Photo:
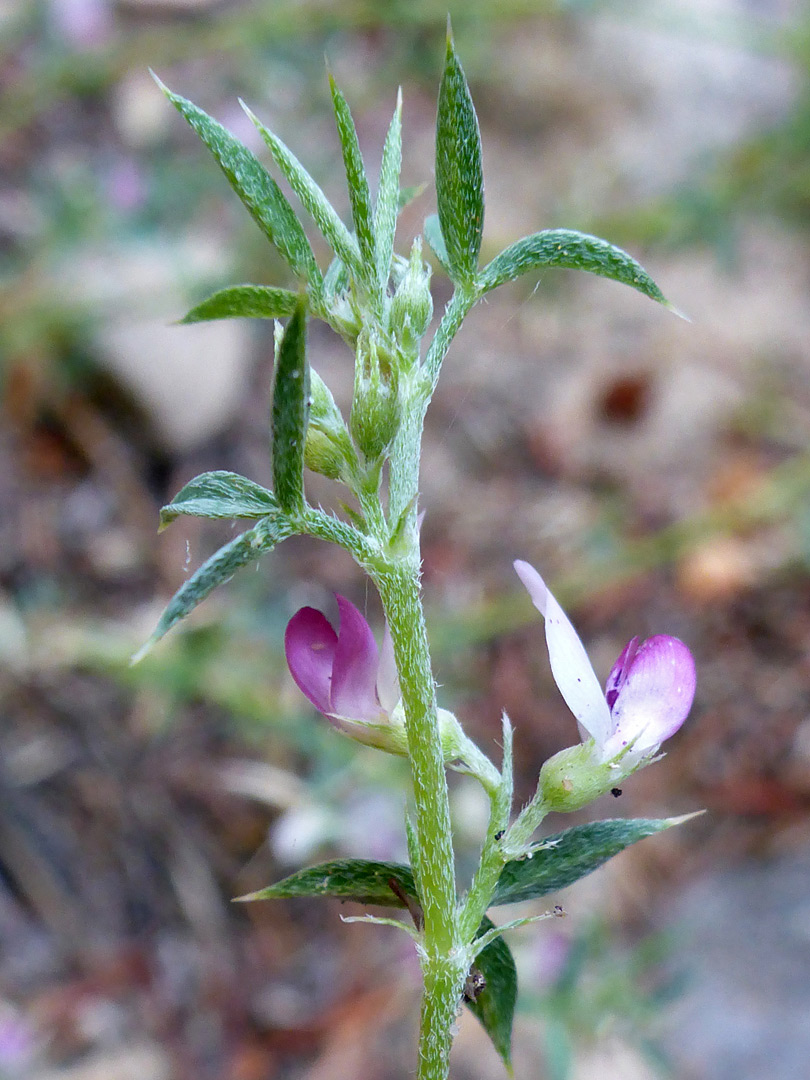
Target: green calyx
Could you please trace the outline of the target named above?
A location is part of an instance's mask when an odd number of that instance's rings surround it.
[[[310,371],[310,412],[305,447],[305,463],[308,469],[332,479],[350,484],[357,471],[357,458],[348,429],[329,389],[317,373]]]
[[[596,754],[594,739],[563,750],[548,759],[541,768],[537,791],[547,810],[564,813],[577,811],[609,791],[625,777],[626,771],[609,762],[601,762]]]
[[[351,435],[367,463],[379,462],[389,449],[399,429],[401,418],[401,408],[398,373],[388,350],[373,331],[363,330],[358,338],[356,359],[354,393],[350,421]]]
[[[421,239],[417,237],[414,241],[407,267],[399,283],[391,302],[390,315],[390,324],[392,332],[406,355],[418,352],[419,344],[429,325],[433,311],[433,305],[430,288],[431,269],[422,261]]]

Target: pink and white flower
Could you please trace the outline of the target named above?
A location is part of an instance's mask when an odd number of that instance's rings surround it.
[[[575,629],[537,571],[528,563],[518,560],[514,565],[535,606],[544,617],[546,637],[552,674],[563,697],[578,723],[583,742],[592,738],[598,763],[617,763],[624,777],[657,754],[661,744],[679,729],[689,713],[695,693],[696,675],[694,660],[687,646],[675,637],[659,634],[641,642],[635,636],[625,647],[613,667],[603,691]]]
[[[339,730],[357,740],[390,752],[404,754],[407,750],[399,686],[391,638],[387,626],[381,652],[367,622],[358,609],[344,597],[336,595],[341,624],[337,633],[321,612],[311,607],[302,608],[290,619],[285,636],[285,650],[288,666],[295,682],[308,699]]]

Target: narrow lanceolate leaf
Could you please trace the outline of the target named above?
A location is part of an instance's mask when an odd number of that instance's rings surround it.
[[[181,321],[184,324],[228,318],[281,318],[291,315],[295,309],[299,294],[285,289],[248,284],[243,284],[222,289],[216,292],[190,310]]]
[[[399,184],[401,168],[402,148],[401,128],[402,96],[399,89],[395,110],[386,137],[383,152],[379,185],[375,210],[374,224],[376,245],[376,259],[377,273],[382,292],[386,290],[390,274],[399,207],[400,191]]]
[[[500,876],[492,905],[512,903],[537,898],[566,887],[595,870],[624,849],[640,840],[688,820],[692,815],[666,819],[612,819],[576,826],[557,834],[547,837],[532,847],[528,857],[507,863]]]
[[[348,103],[334,80],[330,75],[330,84],[338,134],[340,139],[354,225],[363,266],[365,282],[372,286],[376,283],[376,244],[369,186],[355,126]]]
[[[278,509],[278,503],[273,493],[245,477],[228,471],[215,471],[199,475],[184,486],[171,502],[160,510],[160,532],[181,515],[220,519],[261,518]]]
[[[261,134],[277,165],[300,200],[311,216],[324,238],[333,250],[352,270],[357,277],[362,278],[362,264],[358,244],[338,215],[320,187],[285,144],[275,134],[265,127],[243,102],[243,108]]]
[[[184,618],[219,585],[230,579],[237,570],[255,560],[295,532],[294,528],[284,516],[277,514],[263,518],[254,528],[245,532],[221,548],[198,569],[175,594],[163,613],[154,632],[146,643],[133,657],[132,662],[136,663],[144,657],[151,649],[173,626]]]
[[[188,100],[172,92],[155,76],[160,88],[200,137],[215,157],[231,185],[255,220],[297,276],[317,287],[321,277],[309,242],[301,225],[279,187],[248,148],[228,132],[225,128]]]
[[[416,890],[411,869],[404,864],[356,859],[333,860],[299,871],[265,889],[237,898],[242,901],[304,897],[333,897],[369,905],[406,907],[403,896],[416,898]]]
[[[433,214],[424,221],[423,232],[425,239],[434,255],[448,276],[452,275],[448,253],[442,233],[438,215]]]
[[[477,272],[484,220],[484,193],[480,136],[477,118],[465,76],[455,52],[452,37],[448,33],[446,61],[438,100],[436,144],[436,187],[439,222],[446,246],[452,279],[468,285],[473,281]]]
[[[623,250],[599,238],[572,230],[556,229],[542,231],[523,238],[507,247],[482,270],[478,282],[481,291],[489,291],[530,271],[550,267],[558,267],[582,270],[615,280],[636,289],[657,302],[670,306],[654,281],[638,262]]]
[[[285,330],[279,347],[274,382],[272,413],[272,446],[274,490],[279,504],[286,513],[299,514],[304,510],[303,478],[305,445],[308,417],[310,390],[309,368],[306,350],[306,302],[301,299]]]
[[[481,1023],[511,1074],[511,1044],[513,1020],[517,994],[517,974],[514,960],[510,948],[500,936],[494,940],[481,951],[475,962],[475,966],[484,978],[485,986],[474,1000],[465,999],[469,1008]],[[477,937],[492,929],[495,925],[485,916],[478,930]]]

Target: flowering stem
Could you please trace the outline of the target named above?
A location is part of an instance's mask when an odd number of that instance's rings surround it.
[[[444,1080],[447,1074],[453,1024],[458,1007],[467,967],[457,946],[455,880],[448,792],[439,730],[435,692],[419,586],[418,539],[407,560],[370,568],[378,588],[392,638],[406,720],[406,731],[414,785],[416,837],[418,846],[424,934],[421,957],[424,982],[418,1069],[418,1080]]]
[[[511,803],[511,792],[504,785],[490,793],[490,818],[479,865],[476,871],[468,893],[463,902],[460,917],[460,933],[463,941],[472,941],[481,921],[491,903],[500,874],[507,861],[501,842],[508,823]]]
[[[415,558],[383,567],[372,567],[372,574],[379,591],[393,644],[406,720],[406,730],[414,785],[416,830],[420,854],[425,943],[427,951],[447,952],[454,944],[455,887],[448,792],[438,723],[435,690],[430,661],[426,629],[420,598],[418,562]]]
[[[530,802],[525,806],[504,837],[504,848],[510,858],[519,856],[525,851],[533,834],[542,822],[550,809],[544,800],[539,790]]]

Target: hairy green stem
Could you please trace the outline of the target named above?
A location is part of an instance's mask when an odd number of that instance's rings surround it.
[[[423,956],[424,994],[422,1002],[417,1080],[445,1080],[449,1071],[449,1059],[462,992],[470,962],[466,954],[444,957]]]
[[[417,1080],[446,1080],[454,1023],[466,969],[460,960],[456,929],[456,894],[448,791],[437,714],[436,697],[420,595],[418,557],[371,571],[381,597],[394,648],[406,720],[406,731],[414,786],[416,839],[418,847],[420,894],[424,921],[421,957],[424,982]]]
[[[437,714],[437,706],[426,631],[420,596],[418,562],[410,560],[383,567],[372,568],[372,574],[379,591],[393,644],[406,720],[406,731],[414,785],[416,831],[420,854],[425,941],[427,951],[447,952],[454,947],[455,886],[449,802]]]
[[[459,921],[459,933],[462,941],[472,941],[483,917],[491,903],[502,870],[508,860],[501,845],[501,840],[508,825],[511,800],[511,793],[502,787],[490,794],[490,818],[479,864],[468,892],[461,906]]]
[[[466,316],[478,298],[478,294],[474,288],[457,285],[452,297],[446,308],[435,335],[428,349],[424,363],[424,371],[430,383],[431,394],[438,380],[442,362],[452,341]]]

